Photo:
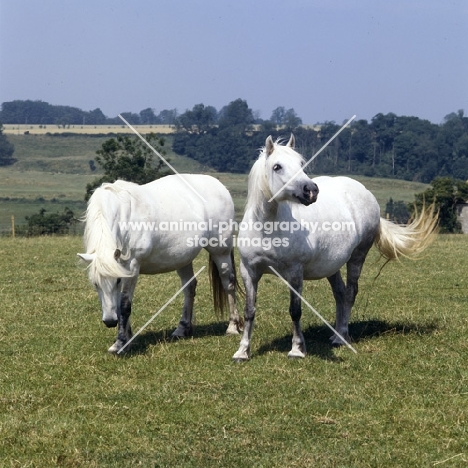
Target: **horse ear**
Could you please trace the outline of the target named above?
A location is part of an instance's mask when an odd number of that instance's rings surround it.
[[[83,261],[88,264],[92,262],[95,258],[96,256],[95,254],[91,254],[83,253],[85,254],[77,253],[77,256]]]
[[[122,253],[120,249],[116,249],[114,253],[114,258],[117,262],[119,258],[120,258],[121,254]]]
[[[291,135],[288,143],[287,146],[293,149],[295,148],[295,138],[293,134],[291,132]]]
[[[274,149],[274,143],[272,138],[270,134],[266,140],[265,146],[266,152],[266,156],[268,157],[273,153]]]

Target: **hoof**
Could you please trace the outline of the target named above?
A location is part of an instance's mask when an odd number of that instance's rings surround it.
[[[233,362],[237,364],[240,364],[248,361],[250,359],[233,358]]]
[[[193,329],[192,327],[188,328],[183,327],[179,325],[175,331],[171,334],[171,338],[177,338],[177,339],[181,338],[185,338],[193,336]]]
[[[230,322],[228,327],[226,331],[226,335],[239,335],[242,330],[240,326],[237,324],[233,322]]]
[[[291,350],[288,354],[288,358],[291,359],[302,359],[307,355],[299,350]]]
[[[236,357],[233,356],[233,362],[238,364],[246,362],[250,359],[249,358],[243,357],[242,358]]]
[[[238,350],[233,356],[233,361],[237,363],[241,363],[249,360],[250,358],[250,351],[248,350]]]
[[[346,344],[344,340],[343,342],[343,339],[336,335],[332,335],[334,336],[330,337],[331,343],[333,347],[338,347],[347,345]],[[345,339],[347,343],[351,343],[351,339],[348,333],[342,335],[344,339]]]
[[[108,350],[109,353],[112,354],[118,354],[121,349],[122,349],[124,345],[125,344],[119,341],[116,341]],[[124,352],[125,352],[129,349],[129,345],[128,347],[126,347]]]

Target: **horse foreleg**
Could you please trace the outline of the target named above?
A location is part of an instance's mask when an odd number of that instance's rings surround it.
[[[183,291],[184,295],[184,304],[181,319],[178,326],[171,336],[175,338],[182,338],[192,336],[193,332],[193,312],[194,300],[196,293],[196,288],[197,282],[196,278],[191,279],[194,275],[192,263],[181,269],[176,270],[181,280],[182,286],[186,286]]]
[[[305,340],[301,328],[300,321],[302,313],[301,304],[301,298],[294,292],[290,290],[290,306],[289,310],[293,325],[293,329],[292,348],[288,355],[289,358],[304,358],[306,354],[306,349]],[[291,286],[300,294],[302,294],[302,279],[290,282]]]
[[[244,312],[244,327],[239,349],[233,356],[233,361],[240,362],[250,359],[250,343],[252,332],[255,316],[255,306],[258,282],[260,278],[255,275],[245,267],[241,261],[240,270],[246,291],[246,300]]]
[[[119,314],[118,315],[118,334],[115,343],[107,351],[111,353],[118,353],[132,337],[132,331],[130,322],[131,308],[134,290],[137,282],[137,277],[133,278],[126,278],[122,280]]]

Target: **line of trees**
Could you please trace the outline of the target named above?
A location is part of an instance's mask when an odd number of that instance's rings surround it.
[[[386,115],[379,113],[369,122],[365,120],[355,121],[332,142],[311,165],[311,170],[316,173],[327,174],[356,174],[412,180],[428,183],[438,176],[468,180],[468,117],[464,116],[463,109],[446,116],[443,123],[439,125],[416,117],[398,116],[392,113]],[[215,109],[201,104],[179,116],[176,121],[176,134],[173,141],[173,149],[176,153],[185,155],[220,171],[235,172],[248,172],[267,136],[288,137],[289,132],[295,133],[298,150],[308,159],[324,145],[342,126],[333,122],[325,122],[312,128],[304,127],[292,108],[287,114],[280,108],[274,111],[270,120],[258,122],[246,102],[239,99],[232,102],[217,114]],[[290,117],[280,121],[274,117],[286,114]]]
[[[123,124],[119,116],[113,117],[106,117],[99,107],[91,111],[84,111],[78,108],[69,106],[52,105],[43,101],[19,100],[2,103],[0,113],[0,122],[8,124],[55,125],[63,126],[76,125],[108,125]],[[226,110],[229,106],[225,106],[218,112],[214,107],[201,104],[179,116],[177,109],[164,109],[158,113],[152,108],[143,109],[138,113],[124,112],[120,113],[131,125],[173,125],[177,124],[183,126],[185,121],[190,125],[189,121],[195,117],[199,125],[203,118],[208,126],[215,125],[224,117]],[[302,120],[293,109],[287,109],[278,106],[273,112],[270,120],[277,125],[297,126],[302,124]],[[252,122],[257,123],[263,123],[262,119],[252,113]],[[202,115],[191,116],[191,111],[196,114],[201,111]]]
[[[97,108],[91,111],[84,111],[76,107],[53,105],[43,101],[21,100],[16,100],[8,102],[3,102],[0,111],[0,122],[7,124],[56,125],[66,127],[73,125],[119,125],[123,123],[118,116],[111,118],[105,116],[101,109]],[[160,124],[173,125],[178,114],[176,110],[163,110],[157,114],[150,108],[142,110],[139,114],[128,112],[121,112],[122,116],[130,123],[135,125],[142,124],[155,125]]]

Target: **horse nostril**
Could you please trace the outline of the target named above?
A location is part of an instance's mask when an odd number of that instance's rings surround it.
[[[317,185],[315,183],[311,182],[303,186],[303,193],[305,198],[309,200],[312,203],[316,201],[319,190]]]
[[[317,195],[319,191],[318,186],[314,183],[310,184],[304,185],[303,189],[303,193],[307,195],[311,193],[314,195]]]
[[[109,328],[113,328],[117,326],[118,322],[118,320],[103,320],[103,323]]]

